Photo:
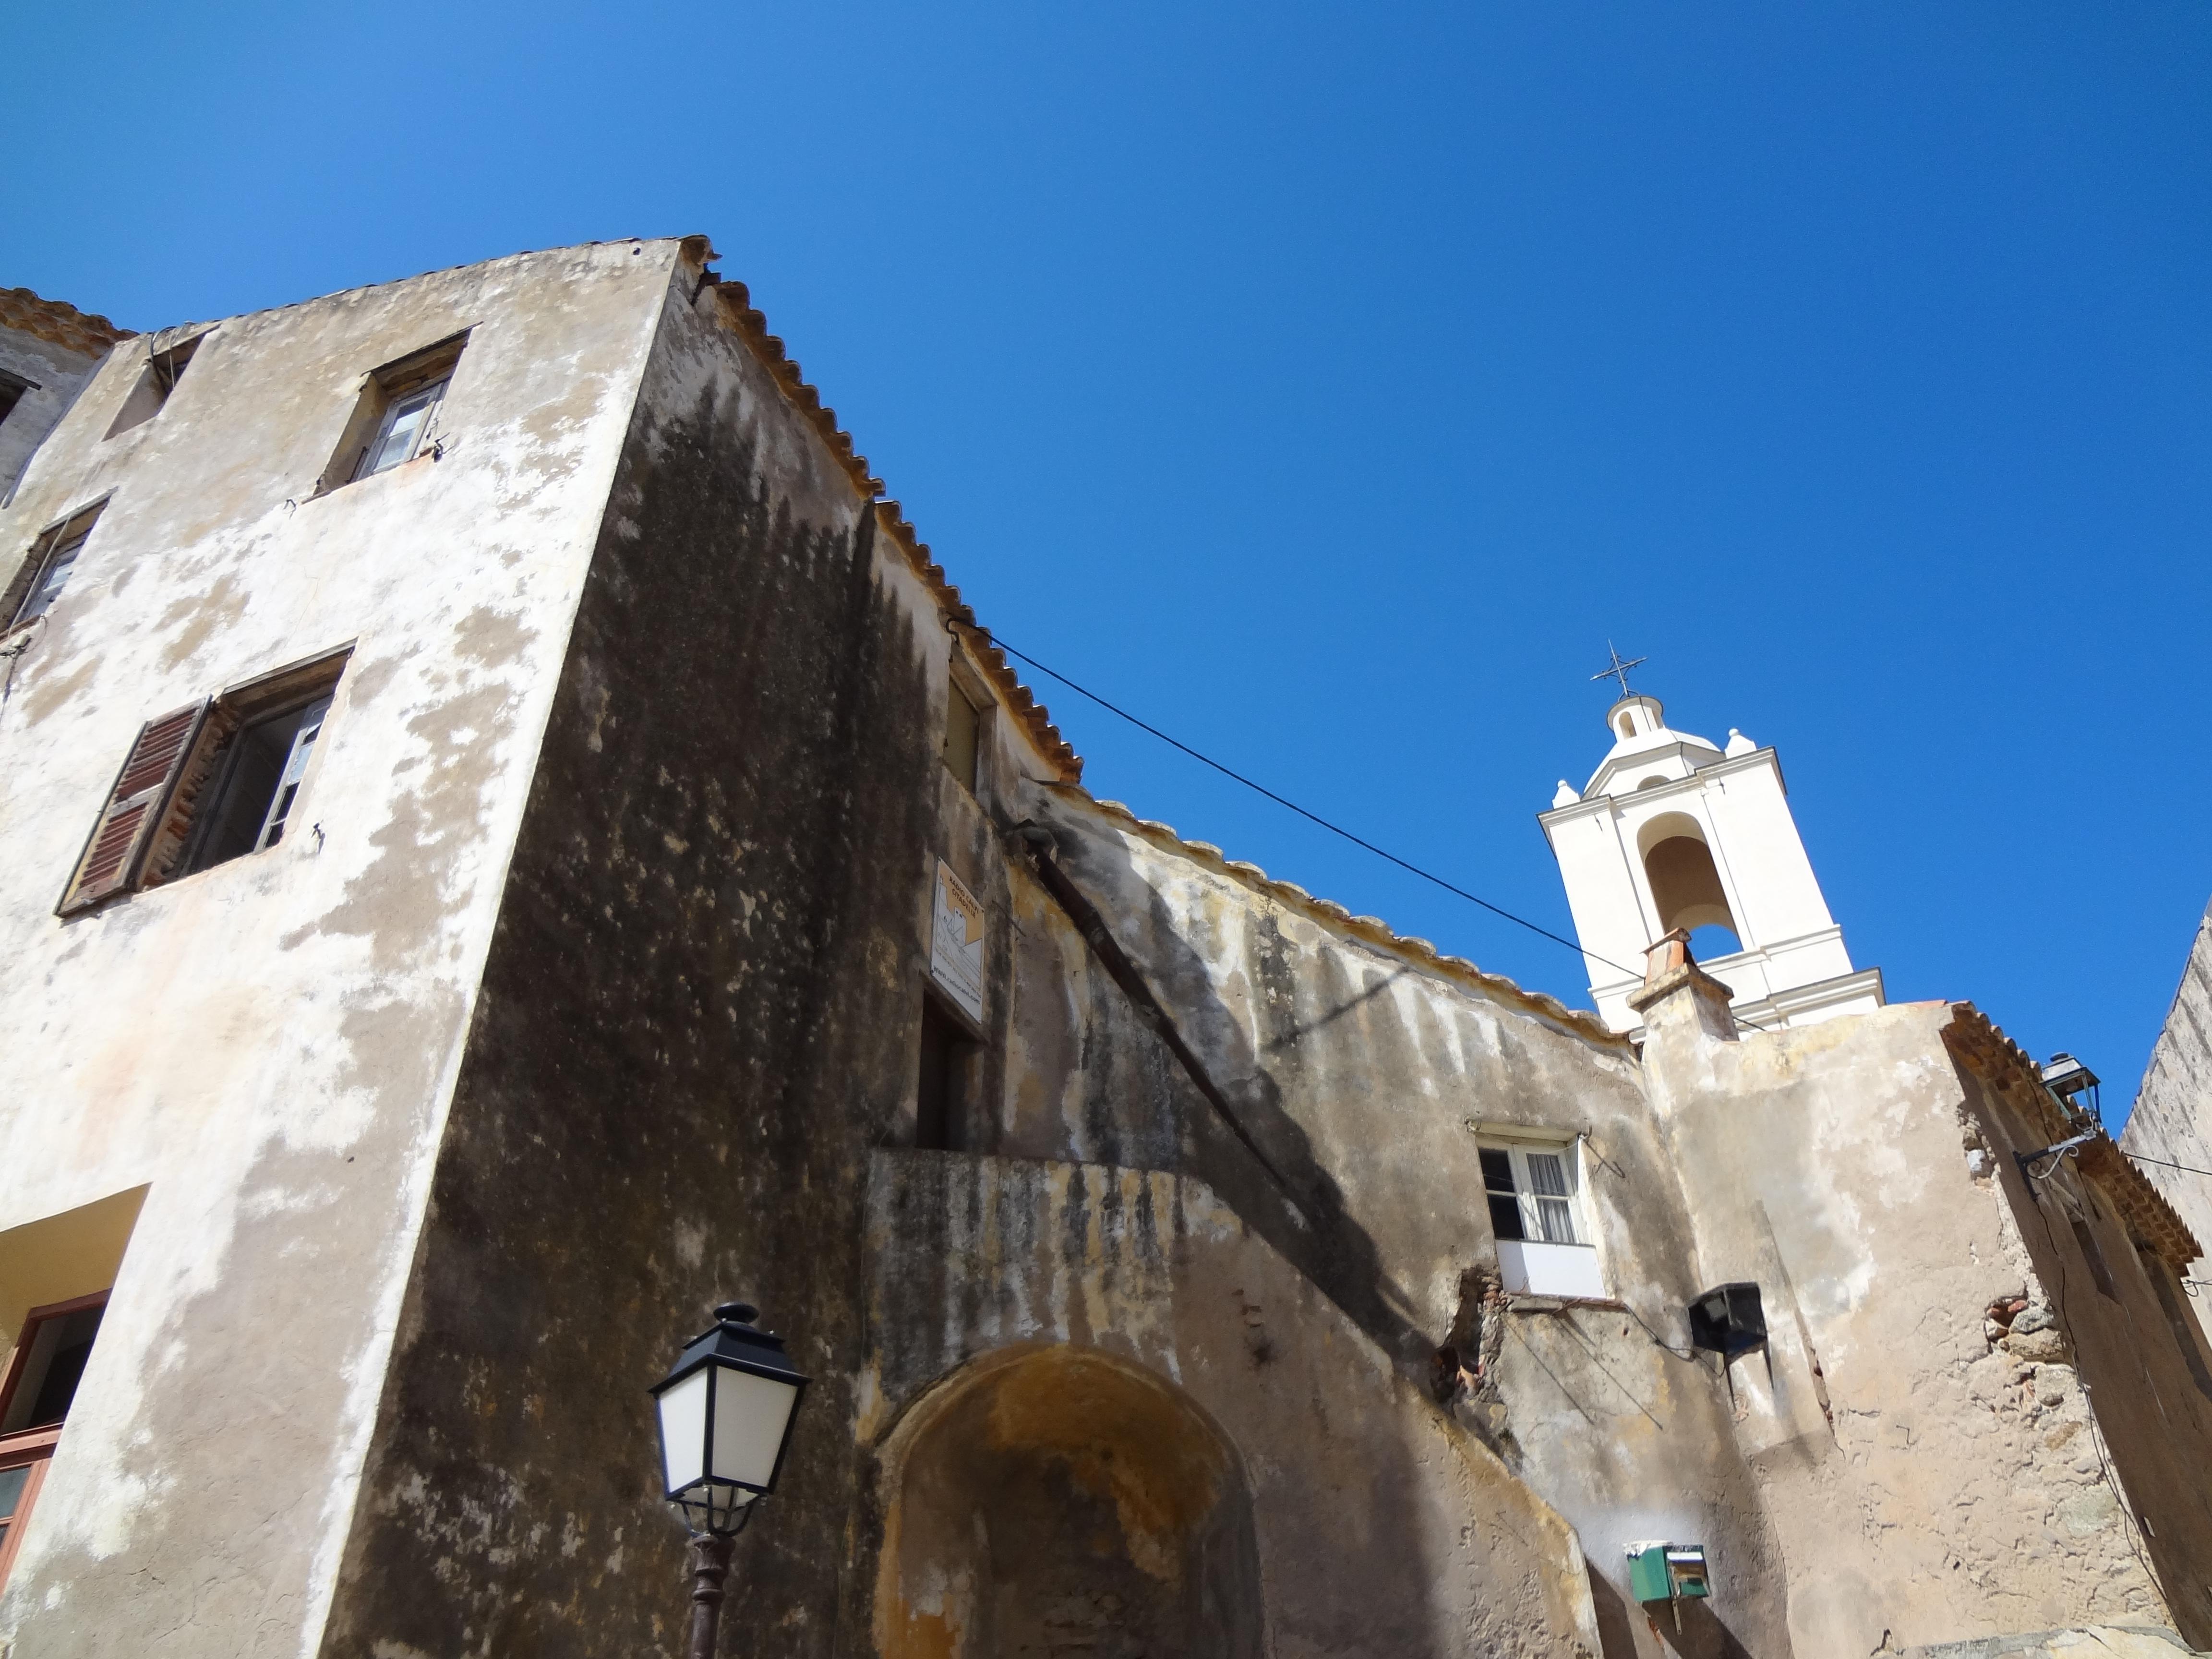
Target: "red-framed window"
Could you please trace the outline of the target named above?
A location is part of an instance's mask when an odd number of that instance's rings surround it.
[[[103,1292],[33,1308],[29,1312],[0,1377],[0,1587],[4,1585],[96,1338],[109,1293]]]

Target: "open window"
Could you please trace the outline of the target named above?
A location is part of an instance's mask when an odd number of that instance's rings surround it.
[[[965,1028],[933,994],[925,992],[922,1001],[917,1085],[915,1146],[923,1150],[964,1151],[971,1148],[974,1080],[978,1048]]]
[[[205,337],[204,331],[162,349],[151,351],[132,390],[104,435],[109,440],[151,419],[163,407]]]
[[[0,1585],[4,1585],[53,1453],[80,1399],[86,1368],[101,1329],[102,1317],[148,1189],[140,1187],[0,1231]]]
[[[0,370],[0,422],[4,422],[24,395],[28,392],[38,389],[38,384],[4,370]]]
[[[1516,1140],[1480,1146],[1479,1157],[1504,1289],[1510,1292],[1587,1297],[1605,1296],[1592,1233],[1583,1203],[1578,1141]]]
[[[33,1309],[17,1335],[0,1388],[0,1584],[3,1586],[20,1539],[91,1354],[108,1296],[103,1291],[68,1302]]]
[[[146,722],[128,754],[57,910],[64,916],[77,914],[122,892],[152,885],[276,846],[297,826],[307,774],[348,655],[343,652],[292,665]]]
[[[46,615],[67,584],[104,506],[104,501],[83,509],[59,525],[50,527],[37,538],[5,590],[0,592],[0,626],[17,627]]]
[[[465,331],[368,373],[358,402],[315,491],[319,495],[395,468],[422,456],[442,453],[438,424],[447,390],[469,337]]]

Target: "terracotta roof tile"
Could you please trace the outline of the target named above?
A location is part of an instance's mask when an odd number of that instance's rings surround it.
[[[1082,762],[1053,723],[1048,711],[1012,670],[1007,659],[977,623],[974,613],[902,513],[897,501],[884,498],[884,483],[871,473],[866,459],[857,453],[851,435],[838,426],[834,410],[825,405],[779,337],[768,331],[764,314],[752,306],[744,283],[707,274],[727,315],[798,409],[806,415],[861,493],[874,501],[880,526],[890,534],[935,595],[949,622],[961,630],[969,655],[1027,728],[1044,759],[1058,771],[1060,782],[1074,783],[1081,779]],[[687,239],[687,252],[702,262],[714,257],[702,239]]]
[[[27,333],[70,350],[98,356],[120,340],[132,337],[132,331],[118,327],[105,316],[86,313],[65,302],[45,299],[26,287],[0,289],[0,327]]]
[[[2109,1195],[2132,1231],[2182,1274],[2202,1252],[2198,1241],[2167,1200],[2094,1121],[2063,1108],[2042,1082],[2040,1073],[2026,1052],[1969,1001],[1953,1005],[1953,1019],[1942,1035],[1987,1085],[2051,1144],[2087,1131],[2095,1137],[2079,1150],[2076,1165]]]

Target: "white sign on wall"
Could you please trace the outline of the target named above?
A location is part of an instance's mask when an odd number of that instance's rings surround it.
[[[980,1025],[983,1018],[984,947],[984,914],[982,905],[950,868],[939,860],[935,881],[931,951],[931,974],[936,983]]]

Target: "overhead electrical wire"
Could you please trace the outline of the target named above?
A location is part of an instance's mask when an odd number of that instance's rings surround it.
[[[1522,928],[1619,971],[1638,977],[1643,971],[1609,959],[1533,921],[1515,914],[1370,842],[1188,744],[1005,641],[1000,635],[979,623],[969,626],[988,643],[1078,693],[1081,696],[1213,770],[1341,838],[1401,869]],[[2119,1151],[2131,1159],[2210,1177],[2212,1171]],[[1765,1033],[1766,1030],[1731,1010],[1731,1017],[1744,1028]]]
[[[1615,962],[1482,897],[1396,854],[1281,794],[1185,743],[1012,645],[991,629],[975,623],[972,629],[990,644],[1068,688],[1087,700],[1215,771],[1340,837],[1403,870],[1528,931],[1632,977],[1642,978],[1644,970]],[[1731,1011],[1732,1018],[1747,1029],[1765,1031],[1763,1028]]]

